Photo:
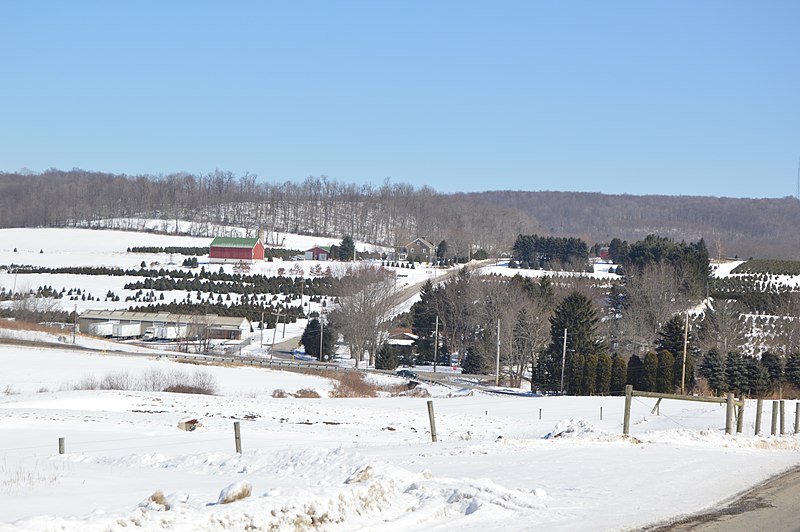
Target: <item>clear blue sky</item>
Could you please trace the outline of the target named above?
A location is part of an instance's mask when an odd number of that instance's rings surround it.
[[[0,10],[0,170],[74,168],[132,174],[205,173],[217,169],[256,173],[261,180],[283,181],[321,175],[345,182],[381,184],[386,178],[446,192],[508,189],[586,191],[612,193],[776,197],[795,195],[800,146],[800,1],[787,1],[471,2],[467,1],[103,2],[4,2]]]

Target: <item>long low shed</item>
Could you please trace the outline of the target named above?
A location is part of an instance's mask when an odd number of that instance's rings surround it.
[[[228,317],[208,314],[204,315],[199,315],[164,313],[150,313],[119,310],[89,310],[78,316],[78,327],[81,332],[89,334],[98,334],[98,330],[105,332],[104,328],[98,328],[98,324],[108,324],[127,325],[127,327],[116,327],[117,331],[126,330],[124,337],[143,336],[148,329],[169,328],[184,332],[183,336],[189,338],[200,337],[214,339],[223,339],[238,340],[249,337],[253,330],[251,323],[247,318],[239,317]],[[113,326],[109,333],[100,335],[107,336],[113,336]],[[138,331],[134,331],[134,323],[139,326]]]

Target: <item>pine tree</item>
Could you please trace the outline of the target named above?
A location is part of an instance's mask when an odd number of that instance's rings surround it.
[[[719,352],[715,349],[711,349],[703,358],[699,368],[699,372],[702,377],[706,379],[714,394],[718,396],[724,391],[728,389],[726,376],[725,361]]]
[[[656,353],[651,351],[647,353],[643,362],[643,367],[641,387],[643,391],[656,391],[657,387],[658,371],[658,357]]]
[[[600,395],[607,395],[611,392],[611,387],[613,367],[613,361],[611,356],[604,352],[598,358],[596,378],[596,393]]]
[[[624,358],[615,353],[612,357],[612,363],[610,385],[609,392],[612,394],[618,393],[624,391],[627,381],[627,373],[628,365]]]
[[[663,393],[674,393],[674,380],[673,373],[675,360],[671,352],[667,350],[663,350],[658,353],[658,366],[656,384],[656,391]]]

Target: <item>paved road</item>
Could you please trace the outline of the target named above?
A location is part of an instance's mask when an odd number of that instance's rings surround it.
[[[748,491],[726,508],[711,512],[697,515],[675,523],[654,528],[647,528],[648,532],[748,532],[752,531],[775,532],[800,532],[800,466],[763,483]]]

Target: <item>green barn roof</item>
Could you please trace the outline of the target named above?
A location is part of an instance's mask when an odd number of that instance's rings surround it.
[[[213,247],[242,248],[250,249],[254,248],[259,239],[257,237],[253,238],[223,237],[215,237],[210,246]]]

